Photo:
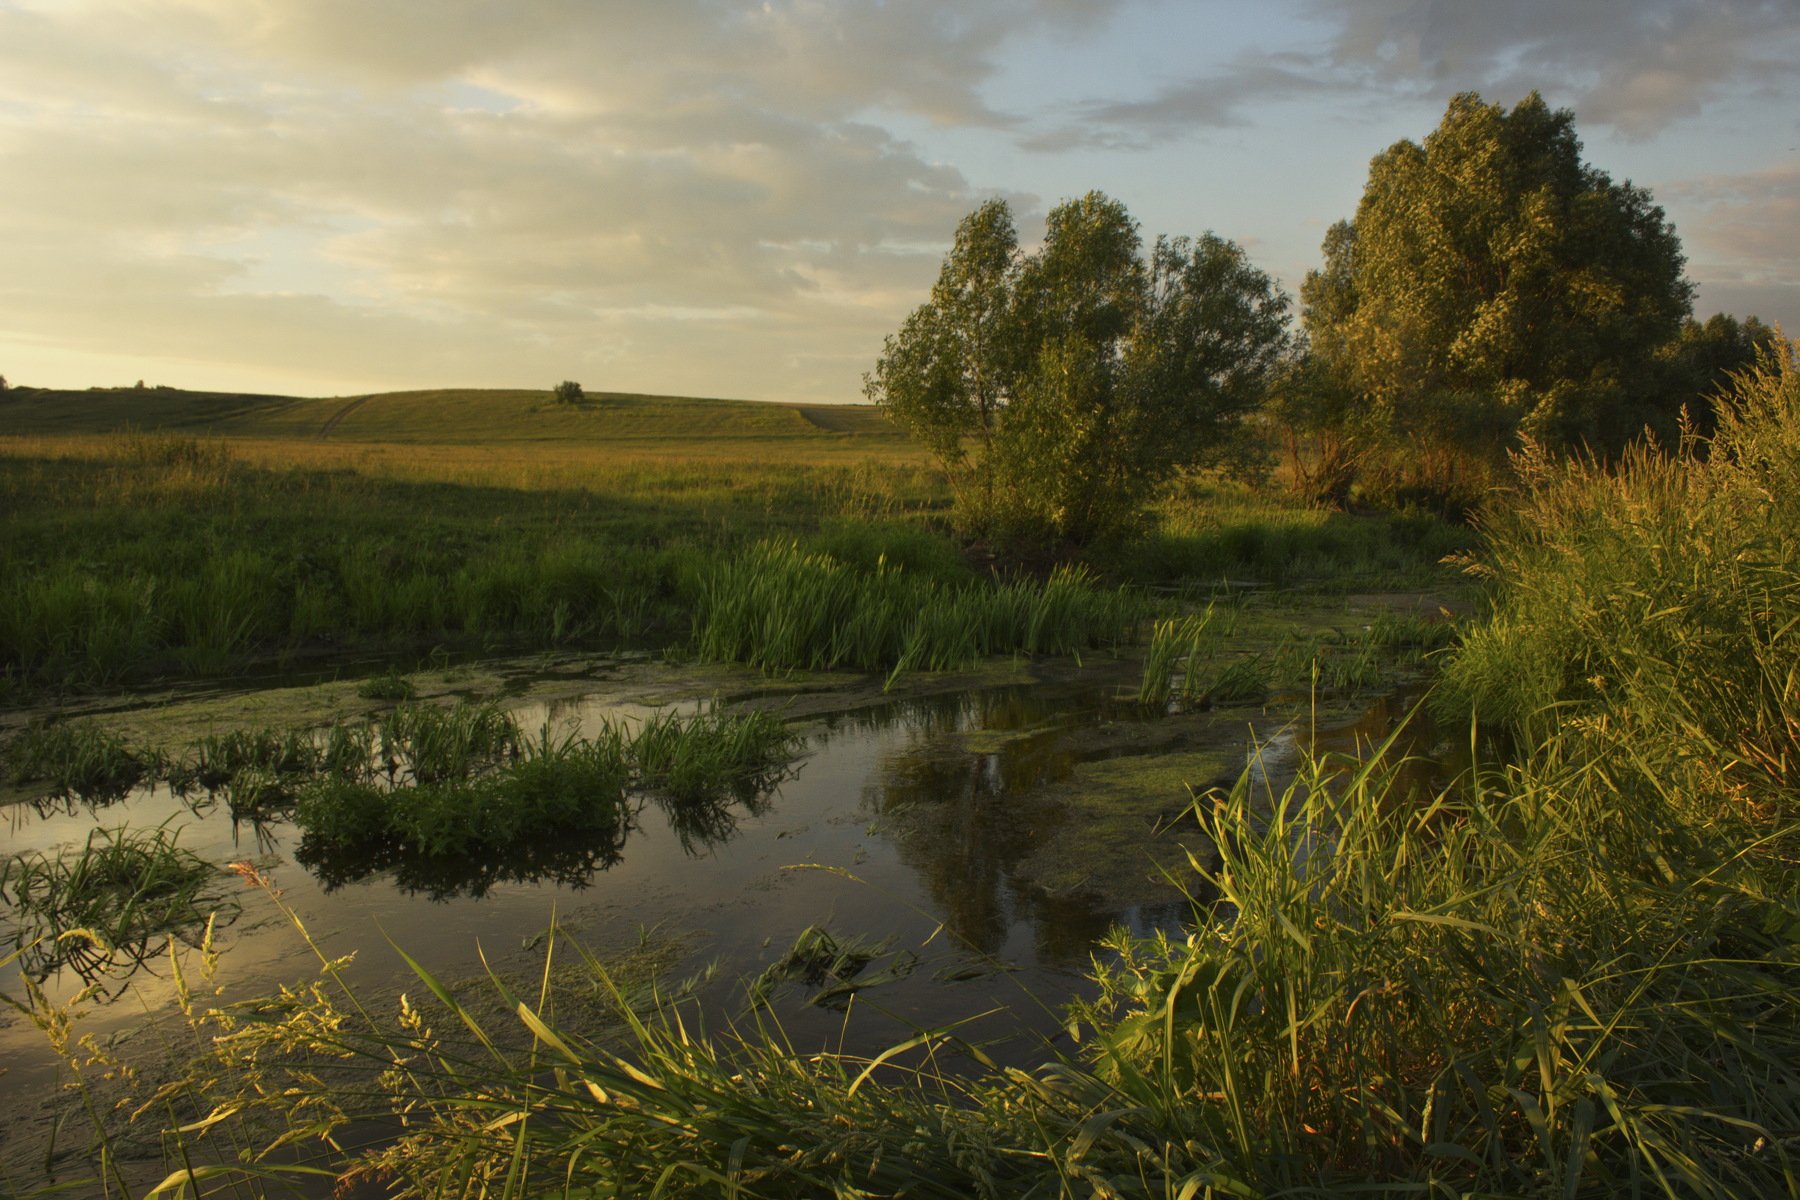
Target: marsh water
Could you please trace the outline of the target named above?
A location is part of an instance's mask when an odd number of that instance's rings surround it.
[[[75,800],[20,802],[5,809],[10,853],[81,846],[95,825],[178,828],[180,845],[213,863],[253,862],[327,955],[356,954],[349,976],[374,996],[409,986],[399,947],[446,979],[474,977],[488,967],[528,976],[541,961],[551,923],[601,954],[658,943],[675,949],[674,976],[715,968],[698,1001],[720,1023],[745,1009],[745,985],[812,927],[879,952],[865,970],[871,986],[823,1005],[804,979],[776,989],[773,1007],[796,1047],[845,1044],[873,1051],[919,1028],[967,1022],[962,1035],[1020,1062],[1036,1061],[1060,1028],[1062,1006],[1087,989],[1096,941],[1117,925],[1141,932],[1178,926],[1192,910],[1180,887],[1186,852],[1209,853],[1187,812],[1193,790],[1231,782],[1248,764],[1276,776],[1299,747],[1340,748],[1385,735],[1405,706],[1389,696],[1324,726],[1261,709],[1189,714],[1140,706],[1116,672],[1082,671],[1050,682],[1017,681],[810,713],[793,721],[802,752],[773,789],[714,810],[707,821],[677,820],[655,802],[642,802],[623,837],[604,847],[566,847],[528,863],[467,862],[420,877],[390,870],[368,875],[332,862],[304,863],[291,825],[234,823],[226,806],[149,787],[99,809]],[[220,876],[221,981],[240,996],[312,978],[317,961],[267,891]],[[129,1038],[175,996],[166,952],[114,977],[84,1027],[102,1037]],[[41,1031],[14,1013],[0,1022],[0,1111],[23,1114],[58,1070]],[[591,729],[603,720],[642,719],[652,707],[603,694],[520,702],[514,712],[523,728]],[[85,985],[69,970],[42,980],[49,1001],[66,1001]]]

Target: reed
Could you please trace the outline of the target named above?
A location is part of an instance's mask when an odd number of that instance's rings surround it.
[[[1162,619],[1154,624],[1145,660],[1138,698],[1141,704],[1166,704],[1172,694],[1179,700],[1199,699],[1204,694],[1201,684],[1203,672],[1216,647],[1216,637],[1209,631],[1213,612],[1210,607],[1202,613]]]
[[[1791,811],[1800,765],[1800,482],[1800,370],[1780,359],[1743,375],[1718,403],[1719,423],[1710,444],[1688,436],[1674,456],[1647,447],[1629,451],[1614,471],[1586,463],[1556,463],[1530,452],[1520,459],[1521,488],[1482,514],[1487,548],[1465,563],[1493,586],[1493,618],[1467,632],[1448,663],[1440,708],[1451,717],[1475,709],[1486,722],[1513,728],[1530,742],[1573,719],[1625,732],[1634,752],[1661,760],[1666,770],[1739,787],[1747,803],[1772,803]]]
[[[79,850],[39,851],[12,856],[0,863],[0,902],[8,907],[13,939],[25,968],[41,979],[66,964],[90,980],[123,959],[138,963],[158,953],[166,939],[203,928],[223,902],[214,890],[222,875],[213,865],[178,845],[179,832],[163,824],[150,829],[93,828]]]
[[[628,752],[639,786],[663,795],[682,805],[693,805],[734,795],[744,800],[767,790],[788,766],[799,744],[780,719],[767,712],[755,710],[740,712],[713,711],[684,718],[669,710],[646,719],[630,739]]]
[[[1044,582],[1017,580],[987,586],[943,584],[878,559],[873,571],[861,571],[826,554],[805,552],[793,543],[762,542],[702,573],[695,602],[694,646],[704,658],[742,662],[768,670],[846,668],[865,671],[949,670],[998,653],[1067,654],[1128,640],[1135,631],[1142,603],[1127,591],[1097,587],[1092,576],[1080,568],[1059,568]]]
[[[115,802],[158,769],[160,763],[157,755],[132,749],[120,737],[105,730],[97,721],[80,721],[27,724],[4,743],[4,763],[13,783],[42,783],[50,796],[71,797],[98,804]]]
[[[400,708],[379,732],[379,754],[367,756],[373,736],[328,738],[318,762],[331,765],[292,789],[292,819],[303,835],[298,857],[333,885],[392,868],[404,885],[440,895],[481,891],[498,879],[557,878],[577,882],[617,861],[643,793],[665,804],[680,837],[698,844],[730,828],[729,802],[752,804],[779,780],[798,744],[776,717],[762,712],[657,715],[632,732],[622,722],[602,722],[589,737],[543,727],[535,737],[523,736],[510,716],[494,706],[463,703],[447,709],[421,705]]]
[[[466,780],[520,753],[521,732],[516,722],[504,709],[490,702],[459,701],[450,707],[427,704],[403,704],[392,711],[380,727],[380,749],[391,777],[397,774],[421,785]]]

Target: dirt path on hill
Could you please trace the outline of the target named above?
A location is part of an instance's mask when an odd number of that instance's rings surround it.
[[[861,426],[858,413],[845,411],[833,406],[796,406],[795,410],[806,420],[819,429],[835,433],[856,433]]]
[[[339,424],[348,416],[371,400],[374,396],[363,396],[351,400],[331,416],[320,429],[316,436],[322,440],[328,438]]]

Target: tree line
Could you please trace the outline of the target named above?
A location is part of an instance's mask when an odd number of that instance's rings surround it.
[[[969,534],[1081,543],[1130,530],[1172,475],[1203,467],[1265,468],[1282,458],[1288,483],[1313,502],[1417,503],[1460,511],[1505,474],[1509,453],[1528,441],[1553,453],[1610,457],[1644,434],[1672,444],[1684,420],[1706,432],[1712,392],[1761,354],[1792,353],[1776,331],[1753,317],[1694,320],[1679,238],[1648,192],[1583,162],[1571,112],[1552,109],[1534,92],[1509,111],[1468,92],[1452,98],[1441,124],[1420,143],[1404,139],[1375,157],[1356,213],[1326,233],[1322,266],[1305,276],[1295,329],[1292,300],[1233,243],[1213,235],[1145,240],[1123,205],[1097,191],[1052,209],[1038,250],[1024,253],[1009,206],[991,199],[963,220],[929,297],[886,342],[864,391],[935,455],[952,485],[958,519]]]

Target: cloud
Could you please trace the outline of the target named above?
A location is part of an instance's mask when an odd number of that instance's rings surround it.
[[[1800,159],[1791,159],[1758,172],[1709,176],[1663,184],[1658,192],[1701,214],[1684,231],[1690,247],[1721,261],[1746,264],[1763,264],[1773,271],[1786,273],[1800,283],[1800,197]]]
[[[1537,89],[1557,104],[1573,104],[1584,123],[1608,127],[1634,139],[1653,135],[1727,94],[1762,94],[1789,80],[1800,51],[1800,5],[1784,0],[1532,0],[1482,4],[1456,0],[1301,0],[1300,12],[1325,35],[1282,51],[1259,44],[1129,100],[1105,98],[1071,106],[1053,126],[1023,135],[1030,149],[1057,151],[1083,146],[1142,149],[1165,144],[1170,137],[1247,124],[1251,115],[1278,103],[1320,98],[1367,107],[1397,98],[1442,98],[1471,89],[1508,104]]]
[[[1685,213],[1680,230],[1690,257],[1689,272],[1699,286],[1699,312],[1722,310],[1782,322],[1790,332],[1800,331],[1800,243],[1794,235],[1800,228],[1800,160],[1790,159],[1762,171],[1715,175],[1664,183],[1657,193]]]
[[[1337,27],[1323,60],[1330,66],[1364,72],[1373,84],[1428,84],[1437,92],[1478,89],[1509,101],[1536,87],[1560,102],[1573,101],[1583,120],[1609,126],[1628,136],[1645,137],[1698,112],[1710,101],[1730,91],[1770,86],[1788,78],[1800,40],[1800,7],[1787,0],[1521,0],[1501,4],[1472,4],[1449,0],[1321,0],[1311,10]]]
[[[1148,97],[1126,100],[1102,99],[1076,105],[1067,121],[1023,139],[1027,149],[1054,152],[1085,146],[1119,149],[1146,149],[1178,136],[1207,128],[1220,128],[1248,124],[1247,112],[1271,103],[1331,94],[1346,95],[1356,92],[1355,81],[1300,54],[1253,52],[1242,54],[1222,68],[1159,89]]]
[[[797,389],[802,399],[853,399],[855,371],[924,288],[957,220],[980,199],[969,179],[884,129],[878,114],[899,111],[937,123],[1005,128],[1016,120],[982,101],[991,56],[1017,24],[1079,30],[1105,18],[1114,0],[1013,0],[972,8],[942,0],[905,5],[809,0],[747,5],[705,0],[520,0],[508,6],[465,0],[72,0],[0,12],[0,244],[31,247],[0,280],[0,329],[19,343],[259,364],[292,372],[329,360],[336,378],[509,381],[552,361],[591,359],[630,376],[630,386],[744,395]]]

